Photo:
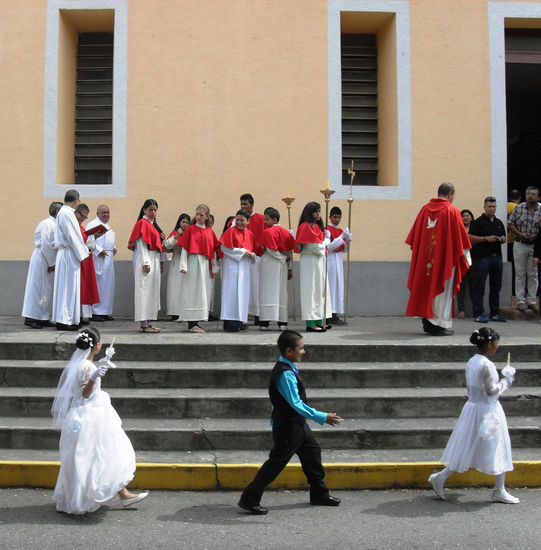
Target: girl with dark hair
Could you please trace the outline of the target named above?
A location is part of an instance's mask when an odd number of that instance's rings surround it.
[[[306,323],[306,331],[311,332],[326,332],[323,320],[332,316],[332,311],[328,281],[326,290],[327,300],[326,312],[324,312],[325,270],[326,265],[325,261],[326,247],[330,241],[330,234],[324,228],[321,218],[321,208],[318,202],[309,202],[303,209],[299,222],[296,238],[296,243],[301,255],[300,260],[301,317]]]
[[[156,214],[159,206],[154,199],[147,199],[143,205],[140,213],[129,240],[128,248],[134,250],[133,262],[135,283],[134,301],[135,321],[140,323],[139,333],[159,333],[160,329],[151,325],[149,321],[157,319],[160,299],[160,262],[163,249],[162,242],[165,236],[156,222]]]
[[[106,501],[118,494],[124,507],[137,503],[147,496],[147,492],[136,494],[129,492],[126,487],[133,478],[136,467],[134,451],[130,441],[121,427],[121,420],[111,404],[109,395],[101,390],[101,379],[107,372],[114,349],[109,347],[106,357],[98,362],[98,367],[92,362],[101,349],[102,345],[99,332],[94,327],[89,327],[77,334],[76,349],[61,376],[51,410],[55,426],[62,427],[59,446],[61,465],[53,496],[58,511],[70,514],[82,514],[95,511]]]
[[[496,476],[492,500],[509,504],[519,504],[519,499],[509,494],[505,488],[505,472],[513,470],[510,440],[505,414],[497,398],[513,384],[515,369],[508,365],[501,371],[504,376],[500,381],[495,365],[489,358],[496,353],[499,343],[499,334],[490,328],[484,327],[473,332],[469,341],[477,347],[477,352],[466,365],[466,381],[468,389],[468,400],[462,410],[461,414],[449,440],[440,462],[446,465],[445,469],[433,474],[427,479],[440,499],[445,499],[444,486],[447,479],[455,472],[462,473],[472,468],[486,474]]]
[[[209,226],[209,207],[203,203],[196,207],[196,213],[191,225],[185,230],[179,242],[182,247],[180,265],[180,271],[183,275],[183,279],[179,316],[179,321],[187,321],[189,333],[203,333],[207,331],[198,324],[199,321],[208,320],[210,304],[210,281],[213,276],[212,269],[212,261],[219,246],[219,243],[213,231]]]
[[[172,232],[167,239],[163,242],[165,249],[172,252],[172,257],[169,266],[167,277],[167,290],[166,311],[167,315],[171,315],[172,320],[177,320],[179,316],[181,293],[181,288],[183,277],[180,272],[180,263],[181,253],[180,238],[190,224],[190,216],[183,212],[179,217]]]

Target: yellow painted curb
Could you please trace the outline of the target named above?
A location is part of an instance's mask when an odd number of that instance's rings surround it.
[[[252,480],[260,465],[256,464],[184,464],[138,463],[135,477],[130,487],[149,489],[192,490],[241,490]],[[330,463],[325,465],[327,485],[332,489],[380,489],[403,488],[428,488],[427,479],[431,472],[443,468],[438,462],[406,462],[404,463]],[[60,462],[0,461],[0,487],[38,487],[51,488],[55,486]],[[541,487],[541,461],[515,461],[514,470],[506,475],[506,482],[509,486],[532,487]],[[299,464],[289,464],[269,488],[300,489],[308,487],[302,468]],[[447,487],[491,486],[495,478],[472,470],[463,474],[454,474],[447,483]]]

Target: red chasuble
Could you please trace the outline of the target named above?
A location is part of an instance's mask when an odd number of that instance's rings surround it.
[[[94,265],[93,254],[91,253],[86,259],[81,262],[81,267],[80,271],[81,281],[80,296],[82,305],[91,305],[100,303],[99,293],[97,285],[95,269]],[[85,243],[87,242],[88,236],[84,228],[80,225],[81,234]]]
[[[343,232],[344,231],[340,228],[336,228],[330,225],[329,224],[328,229],[331,235],[331,242],[333,241],[340,236]],[[333,252],[343,252],[345,249],[345,245],[341,245],[338,249]]]
[[[194,224],[186,229],[179,240],[179,244],[190,254],[201,254],[206,256],[210,261],[214,258],[215,252],[219,247],[219,243],[213,230],[209,227],[201,228]]]
[[[160,234],[152,223],[148,220],[142,217],[135,225],[130,236],[128,246],[129,249],[133,250],[135,246],[135,242],[140,238],[149,246],[150,250],[155,250],[161,252],[163,251],[162,243]]]
[[[319,243],[323,243],[324,239],[324,233],[317,224],[310,224],[304,221],[298,228],[296,238],[296,244]]]
[[[406,316],[412,316],[433,318],[432,304],[435,297],[444,291],[445,283],[452,275],[453,267],[456,267],[453,290],[453,295],[459,291],[462,278],[469,268],[468,264],[464,256],[464,250],[472,248],[460,215],[460,211],[445,198],[434,198],[421,209],[405,242],[412,248],[412,255],[408,283],[410,294]]]
[[[234,226],[226,230],[226,231],[222,236],[219,242],[226,247],[231,248],[241,248],[245,249],[249,252],[254,252],[255,247],[256,247],[253,233],[249,229],[241,230]]]
[[[265,248],[276,250],[282,253],[289,250],[293,250],[298,252],[294,239],[287,229],[277,224],[265,229],[265,230],[262,234],[259,244]]]

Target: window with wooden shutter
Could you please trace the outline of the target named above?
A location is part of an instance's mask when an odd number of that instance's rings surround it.
[[[354,185],[378,185],[378,115],[377,74],[377,58],[376,35],[372,34],[342,34],[341,36],[342,117],[342,185],[349,185],[351,180],[347,170],[351,167],[352,160],[356,175]]]
[[[112,184],[112,130],[113,110],[112,106],[113,88],[113,71],[114,37],[113,32],[83,32],[78,34],[77,61],[75,149],[75,184]]]

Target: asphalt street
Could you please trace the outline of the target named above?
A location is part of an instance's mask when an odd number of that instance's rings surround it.
[[[541,522],[541,489],[513,489],[509,491],[521,499],[519,505],[507,505],[490,502],[490,489],[449,489],[446,501],[437,500],[431,491],[419,490],[364,491],[337,491],[332,493],[343,499],[339,508],[312,507],[308,503],[308,494],[303,491],[266,492],[261,503],[270,509],[268,516],[251,516],[236,507],[239,492],[189,492],[155,491],[145,500],[132,509],[121,509],[118,499],[112,499],[95,513],[82,516],[70,516],[56,512],[51,490],[33,489],[0,489],[0,548],[13,550],[33,548],[48,549],[219,549],[335,549],[339,550],[432,549],[540,549],[539,526]]]

